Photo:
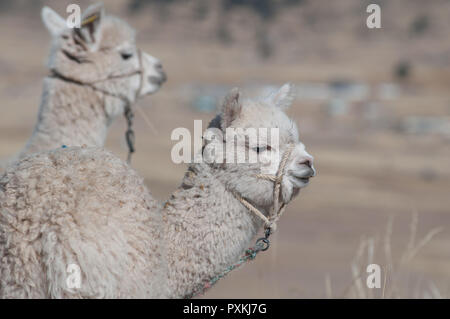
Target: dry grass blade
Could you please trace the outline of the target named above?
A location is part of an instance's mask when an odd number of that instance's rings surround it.
[[[331,279],[330,274],[326,274],[325,279],[325,284],[326,298],[328,299],[332,299],[332,292]]]
[[[417,254],[427,243],[431,241],[434,236],[443,231],[444,227],[437,227],[428,232],[424,238],[414,247],[413,247],[405,252],[405,253],[402,257],[400,263],[403,264],[407,263],[413,259]]]
[[[147,115],[143,109],[142,109],[140,105],[137,105],[136,108],[142,117],[153,133],[154,135],[158,135],[158,131],[152,123]]]

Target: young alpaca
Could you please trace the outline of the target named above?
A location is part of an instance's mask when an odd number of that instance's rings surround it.
[[[163,297],[176,298],[189,296],[198,286],[221,272],[237,260],[252,243],[252,239],[261,227],[263,223],[236,198],[237,193],[267,215],[273,204],[274,182],[256,178],[261,172],[274,174],[280,164],[279,156],[274,157],[273,165],[257,163],[252,164],[220,163],[220,152],[210,152],[207,162],[191,164],[180,186],[163,206],[156,203],[135,171],[111,153],[99,148],[83,148],[76,147],[35,154],[16,163],[0,180],[0,298],[82,298],[86,297],[129,298],[152,298]],[[235,152],[257,152],[264,157],[277,150],[281,154],[290,151],[281,185],[280,202],[289,203],[315,174],[311,157],[299,139],[295,123],[286,116],[282,109],[292,104],[291,86],[285,85],[269,98],[259,101],[241,100],[238,90],[233,90],[224,101],[222,113],[209,125],[224,133],[226,128],[279,128],[279,146],[262,136],[256,146],[238,140]],[[81,270],[81,284],[75,288],[70,283],[73,276],[66,271],[72,263]],[[212,143],[218,143],[221,139],[206,140],[205,152]]]
[[[141,51],[136,47],[134,30],[122,20],[111,16],[105,16],[103,6],[99,4],[88,7],[82,16],[82,28],[69,29],[66,25],[66,21],[50,8],[46,7],[42,8],[42,20],[53,38],[48,66],[51,74],[45,78],[41,103],[37,121],[32,135],[25,147],[16,158],[22,158],[32,153],[57,148],[63,145],[72,146],[103,146],[106,138],[108,127],[117,116],[124,113],[124,108],[131,105],[138,98],[158,90],[166,78],[160,62],[155,58]]]

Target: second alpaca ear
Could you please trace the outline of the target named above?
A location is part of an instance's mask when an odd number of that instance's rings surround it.
[[[60,15],[50,8],[46,6],[42,8],[41,13],[41,17],[44,24],[52,36],[58,36],[66,27],[66,22]]]
[[[98,3],[88,7],[82,15],[81,20],[81,27],[74,29],[75,34],[85,45],[89,50],[93,51],[97,49],[101,39],[101,28],[105,13],[104,12],[104,8],[102,3]]]
[[[289,83],[285,83],[277,92],[275,92],[269,96],[270,102],[274,104],[274,105],[283,109],[289,108],[293,102],[294,98],[295,98],[295,94],[293,86]]]
[[[226,96],[222,107],[221,126],[223,130],[230,126],[233,121],[238,118],[240,114],[242,109],[242,105],[240,99],[241,94],[238,88],[233,88]]]

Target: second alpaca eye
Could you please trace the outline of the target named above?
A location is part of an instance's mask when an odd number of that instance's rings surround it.
[[[121,55],[122,59],[126,60],[130,59],[133,55],[132,53],[121,53]]]

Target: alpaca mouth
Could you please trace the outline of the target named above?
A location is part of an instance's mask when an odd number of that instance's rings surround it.
[[[292,176],[298,180],[303,181],[309,181],[309,179],[315,176],[316,176],[316,170],[313,168],[308,167],[305,169],[303,169],[299,171],[291,170],[289,172]]]
[[[309,177],[297,177],[296,179],[301,182],[305,184],[308,184],[310,179]]]
[[[152,84],[160,86],[167,81],[167,74],[166,76],[165,72],[162,72],[159,77],[157,76],[150,76],[148,77],[148,81]]]
[[[299,189],[307,186],[308,184],[309,186],[310,177],[301,177],[291,176],[291,182],[294,188],[295,189]]]

